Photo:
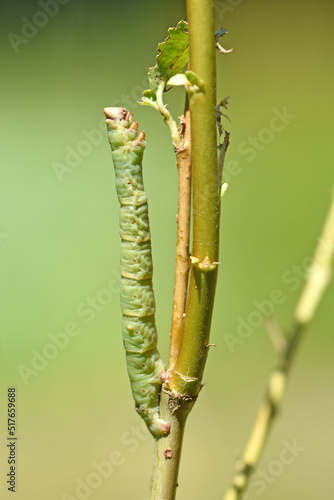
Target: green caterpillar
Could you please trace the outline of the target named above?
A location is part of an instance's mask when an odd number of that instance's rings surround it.
[[[117,195],[120,205],[121,267],[121,308],[123,317],[122,326],[123,341],[126,352],[127,368],[136,409],[145,422],[154,438],[168,434],[170,424],[159,418],[159,400],[163,376],[165,368],[157,349],[157,333],[155,323],[155,302],[152,284],[152,272],[151,239],[149,227],[147,198],[144,190],[142,174],[142,158],[146,143],[144,130],[138,134],[138,123],[132,121],[132,113],[128,113],[125,108],[104,108],[115,173]]]

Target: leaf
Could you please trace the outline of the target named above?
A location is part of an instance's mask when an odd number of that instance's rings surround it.
[[[187,92],[193,93],[200,91],[204,92],[204,83],[194,72],[190,71],[185,71],[185,73],[180,73],[174,76],[168,80],[167,85],[176,86],[185,86]]]
[[[139,104],[151,106],[155,108],[156,109],[158,109],[156,93],[149,89],[142,91],[143,98],[142,96],[142,101],[139,102]]]
[[[187,77],[184,73],[180,73],[176,75],[175,75],[171,78],[168,80],[167,84],[173,86],[178,86],[187,85],[190,83],[188,78]]]
[[[189,55],[188,24],[184,21],[179,21],[178,25],[174,28],[168,28],[168,35],[164,42],[160,43],[158,46],[159,54],[157,57],[157,63],[154,67],[150,68],[148,74],[149,84],[152,92],[156,93],[160,83],[162,82],[166,82],[175,75],[181,73],[188,61]]]

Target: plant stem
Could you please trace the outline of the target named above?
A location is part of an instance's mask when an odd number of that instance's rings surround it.
[[[171,430],[169,435],[163,438],[156,440],[154,449],[153,464],[149,500],[174,500],[176,495],[177,483],[181,454],[184,430],[189,408],[185,411],[181,411],[171,414],[169,407],[169,395],[163,391],[161,395],[160,406],[160,417],[171,423]]]
[[[312,319],[317,306],[330,279],[331,261],[333,257],[334,239],[334,197],[326,219],[322,234],[315,252],[309,275],[302,292],[296,308],[293,332],[280,355],[276,366],[269,378],[267,389],[264,400],[260,408],[246,447],[241,458],[236,465],[235,472],[230,486],[222,500],[240,500],[249,482],[252,473],[257,465],[268,437],[272,422],[279,411],[285,390],[289,370],[294,356],[307,325]]]
[[[157,94],[157,102],[158,110],[164,118],[164,120],[170,131],[172,142],[175,148],[180,147],[181,143],[181,138],[176,124],[167,108],[163,102],[163,93],[165,89],[165,82],[161,82],[158,89]]]
[[[229,146],[229,139],[230,133],[226,132],[225,131],[223,144],[220,145],[220,147],[218,159],[218,183],[220,187],[222,183],[223,164],[224,165],[225,158],[228,146]]]
[[[216,114],[216,78],[213,0],[187,0],[187,7],[189,26],[189,40],[190,68],[203,83],[204,91],[199,91],[190,95],[193,196],[193,256],[188,298],[179,355],[168,382],[168,388],[177,395],[196,398],[199,392],[207,354],[217,275],[217,266],[219,246],[219,224],[220,212],[217,159]]]
[[[334,192],[331,205],[313,258],[308,279],[304,287],[296,309],[295,320],[303,324],[309,323],[313,316],[316,308],[322,296],[324,290],[330,281],[332,272],[331,263],[333,255],[334,239]]]
[[[186,301],[189,271],[189,240],[190,220],[191,198],[191,155],[190,132],[190,118],[188,98],[187,96],[184,117],[184,129],[182,145],[176,149],[177,165],[179,177],[178,190],[177,238],[176,257],[174,281],[174,289],[172,319],[170,341],[169,368],[175,364],[180,347],[182,330]]]
[[[260,407],[254,424],[246,446],[241,459],[237,462],[234,475],[230,486],[223,498],[225,500],[237,500],[241,499],[250,479],[251,475],[256,467],[268,437],[272,423],[280,408],[287,380],[288,370],[291,363],[292,357],[302,336],[304,329],[301,325],[296,324],[295,329],[287,346],[285,351],[281,356],[276,367],[270,375],[264,400]]]
[[[189,99],[191,126],[191,154],[193,189],[193,251],[191,275],[184,322],[182,330],[180,349],[175,364],[171,369],[168,380],[164,384],[160,402],[160,416],[170,422],[171,426],[169,435],[156,441],[150,495],[150,500],[174,500],[175,496],[185,422],[199,392],[207,354],[218,267],[220,200],[219,195],[217,155],[216,116],[216,100],[215,35],[213,0],[187,0],[187,9],[189,25],[189,48],[191,69],[203,83],[204,90],[199,90],[191,94]]]

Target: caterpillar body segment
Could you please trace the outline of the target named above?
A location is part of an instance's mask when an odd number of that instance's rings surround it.
[[[123,342],[126,352],[127,368],[136,409],[145,422],[149,430],[155,438],[168,434],[170,424],[159,418],[159,401],[163,375],[165,368],[157,348],[157,332],[155,322],[155,302],[152,281],[153,272],[147,198],[144,189],[142,174],[142,159],[145,146],[145,132],[138,132],[138,123],[132,121],[132,115],[123,108],[105,108],[106,121],[114,166],[117,196],[120,204],[121,269],[121,301]]]

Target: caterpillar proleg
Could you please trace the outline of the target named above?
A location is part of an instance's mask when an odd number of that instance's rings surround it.
[[[142,158],[146,143],[144,131],[138,133],[138,123],[132,121],[132,114],[123,108],[108,107],[104,109],[115,174],[117,196],[120,204],[120,225],[121,247],[120,269],[121,273],[121,292],[122,330],[123,342],[126,352],[127,369],[131,384],[131,388],[137,411],[144,420],[149,430],[155,438],[167,434],[171,425],[159,418],[159,400],[162,382],[161,378],[165,368],[157,349],[157,334],[155,322],[155,302],[152,284],[152,272],[151,239],[149,227],[147,198],[144,190],[142,174]]]

